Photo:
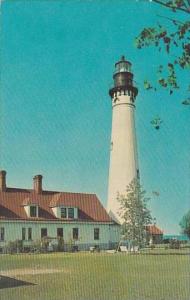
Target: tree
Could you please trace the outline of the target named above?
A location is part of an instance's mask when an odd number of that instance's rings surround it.
[[[159,23],[156,26],[144,28],[136,38],[135,40],[135,44],[138,49],[153,46],[157,48],[159,52],[164,51],[168,54],[168,61],[167,65],[161,65],[157,66],[157,79],[155,84],[153,84],[148,80],[144,80],[144,88],[148,90],[152,89],[156,91],[160,87],[168,90],[170,95],[172,95],[174,91],[180,88],[179,83],[177,77],[177,73],[181,70],[190,69],[190,22],[189,18],[190,10],[190,0],[154,0],[150,1],[153,2],[171,10],[173,13],[180,12],[183,16],[183,21],[172,18],[160,16],[157,17],[168,19],[167,20],[170,24],[169,28]],[[183,99],[182,104],[186,105],[190,105],[190,80],[187,84],[186,89],[189,96],[185,99]]]
[[[58,245],[57,250],[60,251],[64,251],[64,241],[63,237],[58,237]]]
[[[142,188],[138,180],[134,178],[126,188],[126,192],[124,195],[118,194],[117,200],[120,202],[120,211],[119,213],[123,221],[122,228],[122,232],[126,239],[130,240],[132,243],[136,243],[140,246],[145,243],[146,235],[146,225],[150,224],[152,219],[150,211],[147,207],[147,203],[150,199],[145,196],[146,192]]]
[[[181,226],[182,230],[182,232],[188,236],[190,239],[190,210],[183,216],[182,220],[181,220],[179,225]]]

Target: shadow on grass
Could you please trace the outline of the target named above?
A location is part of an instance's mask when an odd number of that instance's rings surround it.
[[[9,277],[0,275],[0,289],[9,288],[17,287],[22,286],[24,286],[35,285],[35,284],[28,282],[24,281]]]
[[[158,255],[163,256],[178,255],[185,256],[183,255],[187,256],[190,255],[190,251],[189,253],[185,252],[187,253],[178,252],[180,253],[176,252],[172,252],[174,253],[170,252],[163,253],[155,252],[149,252],[145,253],[141,252],[142,255],[153,255],[160,256]]]

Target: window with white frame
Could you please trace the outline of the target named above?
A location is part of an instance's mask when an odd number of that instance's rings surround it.
[[[47,235],[47,228],[41,228],[41,238],[47,237],[48,233]]]
[[[100,232],[99,228],[94,228],[94,240],[99,240],[99,236]]]
[[[5,239],[5,228],[4,227],[0,227],[0,241],[4,241]]]
[[[60,217],[66,219],[76,219],[78,216],[78,208],[74,207],[60,207]]]
[[[68,208],[68,218],[74,218],[74,208]]]
[[[31,205],[30,208],[30,217],[38,217],[38,207],[35,205]]]
[[[60,208],[61,214],[61,218],[67,218],[67,211],[66,207],[62,207]]]
[[[26,228],[22,228],[22,240],[25,241],[26,239]]]
[[[73,228],[73,238],[74,240],[78,240],[79,236],[79,229],[77,228]]]
[[[63,238],[63,228],[57,228],[57,237],[59,238]]]
[[[28,228],[28,240],[31,241],[32,239],[32,228]]]

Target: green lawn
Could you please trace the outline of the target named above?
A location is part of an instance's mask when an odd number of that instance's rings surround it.
[[[62,300],[66,299],[71,300],[122,300],[190,300],[190,280],[189,276],[190,264],[190,255],[177,255],[180,253],[186,253],[178,250],[171,253],[174,255],[169,255],[167,251],[163,250],[158,253],[153,251],[151,253],[156,255],[146,254],[139,254],[135,255],[118,253],[117,254],[99,253],[75,253],[71,254],[67,253],[26,255],[0,255],[0,271],[10,271],[17,270],[17,274],[11,277],[31,283],[36,285],[21,286],[19,287],[0,289],[0,300]],[[62,270],[60,273],[42,274],[28,274],[31,270],[42,271],[48,269]],[[27,274],[19,274],[19,269],[30,270]]]

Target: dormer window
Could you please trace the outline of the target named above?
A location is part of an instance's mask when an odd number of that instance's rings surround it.
[[[68,208],[68,218],[72,218],[70,219],[74,218],[74,208]]]
[[[66,219],[78,219],[78,208],[76,207],[70,207],[59,205],[61,206],[58,206],[52,207],[52,209],[54,213],[54,214],[57,218]]]
[[[30,207],[30,217],[38,217],[37,210],[38,207],[33,205],[31,206]]]
[[[26,213],[29,218],[38,218],[39,216],[39,206],[37,202],[29,199],[26,199],[23,204],[24,208],[24,209]]]
[[[66,207],[61,207],[60,210],[61,214],[61,218],[67,218],[67,212]]]

